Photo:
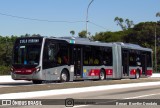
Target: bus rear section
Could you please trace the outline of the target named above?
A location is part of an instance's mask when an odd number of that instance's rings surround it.
[[[152,59],[152,51],[151,49],[142,47],[138,45],[132,44],[128,44],[122,43],[120,44],[121,48],[121,51],[119,50],[120,53],[119,54],[121,58],[121,63],[118,64],[120,68],[118,69],[121,70],[122,74],[122,78],[136,78],[136,79],[140,78],[149,77],[151,76],[153,72]],[[117,58],[116,60],[118,60]],[[118,55],[118,52],[117,53]]]

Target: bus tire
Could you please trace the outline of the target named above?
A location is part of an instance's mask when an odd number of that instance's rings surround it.
[[[63,69],[60,76],[60,82],[68,82],[69,80],[69,74],[67,70],[65,69]]]
[[[105,80],[106,78],[105,70],[103,69],[100,70],[99,80]]]
[[[140,78],[140,74],[139,70],[137,70],[135,75],[135,79],[139,79]]]
[[[42,80],[32,80],[33,84],[42,84]]]

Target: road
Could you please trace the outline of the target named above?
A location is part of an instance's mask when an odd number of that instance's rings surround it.
[[[129,107],[134,108],[158,108],[160,107],[155,105],[157,104],[151,104],[156,106],[146,105],[134,105],[126,106],[124,102],[127,102],[128,99],[136,99],[133,101],[139,102],[139,104],[144,101],[145,103],[145,100],[138,100],[141,99],[147,99],[149,102],[153,100],[148,100],[151,99],[160,99],[160,86],[147,86],[145,87],[141,87],[127,88],[123,89],[109,90],[100,91],[81,93],[72,94],[66,95],[50,96],[40,97],[35,99],[63,99],[73,98],[76,103],[78,98],[83,100],[78,100],[78,103],[79,101],[81,105],[75,105],[74,108],[98,108],[96,107],[103,108],[117,108],[117,107],[121,108],[125,108]],[[65,108],[65,107],[64,103],[63,105],[54,105],[40,106],[36,106],[36,108],[38,107],[39,108]],[[93,102],[96,102],[97,105],[83,105],[82,101],[83,102],[86,99],[94,99]],[[18,106],[17,108],[21,107],[24,108],[35,108],[35,106]],[[116,105],[107,105],[105,104],[110,104],[110,102],[114,103]],[[123,100],[123,102],[121,103],[119,103],[119,100]],[[7,108],[10,106],[3,106],[3,108]],[[17,106],[12,106],[9,108],[14,108]],[[105,100],[108,99],[110,100]],[[159,101],[160,103],[160,100],[158,100]],[[106,105],[101,105],[104,104]],[[53,100],[49,100],[51,101]],[[101,99],[103,100],[100,100]]]
[[[82,99],[96,99],[92,101],[97,101],[97,104],[99,105],[77,105],[73,107],[76,108],[98,108],[96,107],[103,108],[116,108],[118,107],[123,108],[127,107],[140,108],[157,108],[160,106],[152,106],[146,105],[148,106],[140,105],[129,105],[131,106],[122,105],[123,104],[121,103],[117,103],[117,105],[116,106],[116,102],[121,99],[125,101],[122,102],[127,102],[127,99],[136,99],[136,101],[140,102],[142,101],[143,103],[143,100],[138,101],[140,100],[137,99],[148,99],[146,100],[153,99],[160,99],[160,87],[158,86],[150,86],[146,87],[138,87],[121,89],[111,90],[104,91],[98,92],[99,91],[87,93],[81,93],[66,95],[54,96],[50,96],[38,98],[36,99],[65,99],[70,98],[77,99],[81,99],[83,100],[79,100],[80,102],[84,100]],[[66,108],[65,105],[56,105],[50,106],[52,105],[48,105],[46,106],[36,106],[36,108],[54,108]],[[21,106],[21,108],[35,108],[35,106]],[[104,104],[109,104],[111,102],[115,102],[115,105],[101,105]],[[9,108],[15,108],[16,106],[12,107]],[[7,106],[3,108],[8,108],[8,106]],[[99,99],[103,99],[104,100],[99,100]],[[109,99],[109,100],[107,100],[105,99]],[[112,100],[110,100],[110,99],[114,99]],[[19,108],[19,107],[20,106],[16,107]],[[118,104],[122,104],[120,105]]]
[[[28,81],[24,82],[25,81],[20,82],[16,82],[2,83],[0,81],[0,94],[12,93],[25,92],[41,91],[46,90],[64,89],[69,88],[73,88],[88,87],[93,86],[108,85],[121,84],[134,83],[147,82],[151,82],[160,81],[160,78],[143,78],[141,79],[136,79],[138,80],[133,79],[117,80],[113,80],[97,81],[88,80],[86,81],[82,81],[70,82],[64,83],[46,82],[43,84],[36,85],[31,83],[33,82],[26,82]]]
[[[106,108],[107,107],[108,108],[108,105],[101,105],[101,104],[106,104],[109,103],[110,101],[113,101],[113,102],[122,99],[126,100],[126,99],[160,99],[160,87],[159,86],[139,87],[138,88],[126,88],[127,89],[107,90],[107,91],[101,91],[101,92],[96,91],[96,92],[73,94],[73,95],[49,96],[49,97],[42,97],[43,99],[67,99],[67,98],[73,98],[73,99],[95,99],[95,101],[100,101],[100,102],[98,102],[99,105],[78,105],[78,106],[75,106],[75,108],[97,108],[97,107]],[[59,108],[64,108],[64,106],[60,106]],[[146,106],[138,106],[138,107],[146,107]],[[104,99],[104,100],[98,100],[98,99]],[[115,105],[114,106],[110,106],[110,107],[115,107]],[[109,99],[109,100],[105,100],[105,99]],[[110,100],[110,99],[113,99],[113,100]],[[120,106],[123,107],[123,105]]]

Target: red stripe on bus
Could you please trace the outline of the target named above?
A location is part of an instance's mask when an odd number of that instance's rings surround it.
[[[106,73],[106,75],[113,75],[113,69],[105,69]]]
[[[130,72],[130,75],[135,75],[136,73],[136,69],[132,69]]]
[[[89,76],[99,76],[100,72],[100,69],[91,69],[89,73]]]
[[[142,75],[142,70],[140,70],[140,75]]]
[[[14,68],[13,73],[19,74],[23,74],[27,75],[31,74],[36,71],[36,68],[32,68],[28,69],[23,68],[21,69],[15,69]]]
[[[91,69],[89,73],[89,76],[99,76],[100,74],[100,69]],[[106,75],[113,75],[113,69],[105,69]]]
[[[153,71],[154,70],[147,70],[147,75],[152,75]]]

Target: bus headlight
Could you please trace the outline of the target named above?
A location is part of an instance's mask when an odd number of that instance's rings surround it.
[[[41,67],[37,67],[36,70],[36,72],[39,72],[41,69]]]
[[[14,72],[14,68],[12,66],[10,69],[11,72]]]

